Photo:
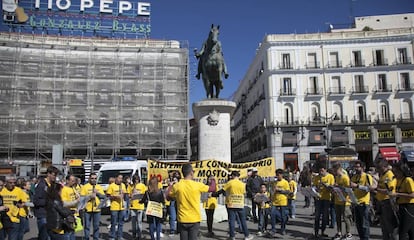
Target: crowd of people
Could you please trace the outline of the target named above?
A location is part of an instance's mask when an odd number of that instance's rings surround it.
[[[161,238],[163,221],[168,217],[170,234],[180,234],[181,240],[198,239],[202,217],[200,205],[204,207],[207,219],[207,237],[214,238],[213,219],[219,196],[224,195],[228,218],[228,236],[230,240],[236,239],[236,224],[246,240],[255,238],[245,223],[249,217],[257,224],[256,236],[276,237],[285,235],[288,221],[296,218],[296,194],[300,188],[305,197],[305,208],[310,207],[313,199],[315,208],[314,238],[331,237],[335,240],[366,239],[370,239],[370,228],[374,221],[369,215],[375,214],[381,227],[383,239],[414,239],[414,183],[410,169],[406,164],[399,162],[391,167],[386,160],[376,162],[375,171],[365,172],[364,162],[356,161],[350,169],[343,169],[342,164],[326,165],[318,165],[318,169],[305,167],[300,175],[281,169],[276,169],[274,178],[263,178],[259,176],[257,168],[249,169],[247,179],[240,180],[240,171],[231,171],[227,182],[219,189],[214,176],[210,174],[206,183],[194,181],[194,171],[191,164],[183,164],[181,171],[170,171],[168,179],[160,183],[156,177],[149,179],[147,185],[142,182],[139,176],[123,176],[119,174],[112,178],[106,192],[97,182],[97,173],[91,173],[87,183],[82,186],[76,177],[69,173],[64,180],[56,180],[59,170],[53,166],[48,167],[45,177],[29,181],[13,176],[6,176],[5,182],[0,181],[0,239],[22,240],[29,229],[29,218],[36,217],[39,240],[74,240],[79,223],[86,240],[91,237],[95,240],[103,238],[100,232],[101,209],[110,201],[109,207],[111,220],[109,228],[109,239],[124,239],[124,223],[131,221],[132,239],[144,239],[142,223],[146,214],[149,227],[149,237],[153,240]],[[336,235],[327,237],[325,229],[336,224]],[[358,237],[352,235],[352,225],[356,226]],[[246,200],[251,200],[251,209],[246,207]]]

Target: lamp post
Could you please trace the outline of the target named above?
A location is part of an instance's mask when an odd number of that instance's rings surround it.
[[[320,118],[325,121],[325,147],[326,145],[325,152],[327,153],[326,160],[326,169],[328,169],[329,165],[329,154],[331,149],[330,148],[329,128],[329,124],[336,118],[337,114],[335,113],[334,112],[331,116],[327,117],[323,117],[321,116]]]
[[[98,143],[94,143],[94,139],[92,131],[93,128],[100,125],[100,123],[99,121],[95,122],[95,120],[89,119],[85,119],[81,121],[88,127],[88,132],[89,144],[88,142],[89,148],[89,155],[91,162],[91,172],[95,171],[94,170],[94,147],[98,147]]]

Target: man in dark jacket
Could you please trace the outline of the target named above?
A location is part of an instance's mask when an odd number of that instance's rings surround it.
[[[250,198],[252,203],[252,209],[253,221],[256,223],[258,221],[257,214],[257,204],[254,200],[254,195],[255,197],[256,193],[260,192],[261,184],[263,184],[264,183],[262,178],[258,175],[258,169],[253,167],[251,175],[248,179],[246,185],[246,190],[248,198]]]
[[[34,214],[37,219],[38,231],[38,240],[48,240],[49,236],[48,235],[47,228],[46,224],[47,224],[46,218],[47,202],[47,192],[50,187],[55,181],[59,171],[55,166],[49,166],[47,169],[47,177],[40,179],[35,189],[35,192],[33,200],[34,206]]]

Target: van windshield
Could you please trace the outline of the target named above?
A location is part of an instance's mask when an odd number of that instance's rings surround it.
[[[118,176],[118,174],[122,174],[124,176],[131,176],[133,172],[133,170],[131,169],[119,169],[115,170],[104,170],[99,172],[98,180],[97,183],[100,184],[107,184],[109,183],[109,179],[110,177],[114,177],[114,178]]]

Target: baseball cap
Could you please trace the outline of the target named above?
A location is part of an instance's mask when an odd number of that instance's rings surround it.
[[[258,169],[256,168],[252,168],[252,172],[258,172]]]

